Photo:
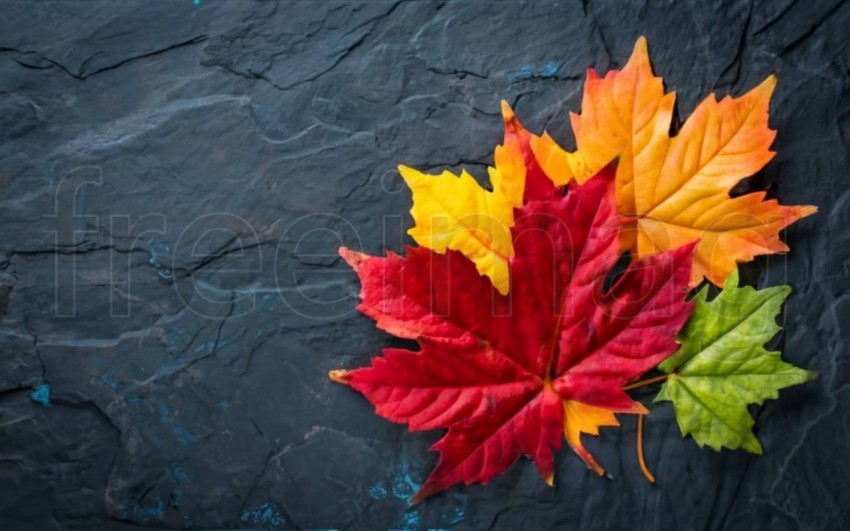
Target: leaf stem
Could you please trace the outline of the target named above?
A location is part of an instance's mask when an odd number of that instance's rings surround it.
[[[626,391],[637,388],[649,385],[666,380],[669,376],[666,374],[658,376],[639,381],[623,387],[623,390]]]
[[[647,467],[644,458],[642,441],[643,435],[643,430],[644,414],[640,414],[638,417],[637,430],[637,453],[640,467],[644,475],[649,482],[654,484],[656,480]]]

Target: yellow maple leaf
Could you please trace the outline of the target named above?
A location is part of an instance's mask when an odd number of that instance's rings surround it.
[[[722,285],[738,263],[752,260],[757,255],[785,252],[789,249],[779,238],[779,231],[795,221],[817,211],[814,206],[781,206],[774,200],[764,201],[765,193],[759,192],[731,198],[729,194],[733,187],[762,168],[775,154],[769,149],[776,133],[768,127],[768,105],[777,80],[773,75],[740,98],[725,97],[718,102],[713,94],[702,101],[674,138],[669,135],[676,93],[664,94],[662,79],[653,76],[645,38],[640,38],[628,63],[621,71],[610,71],[602,79],[591,70],[585,86],[581,115],[571,114],[571,123],[576,137],[577,151],[572,154],[559,147],[548,134],[531,138],[531,147],[540,166],[551,176],[572,175],[581,184],[618,155],[617,189],[618,209],[627,222],[622,235],[623,249],[630,249],[635,258],[673,249],[699,238],[690,284],[696,285],[705,277],[718,286]]]
[[[515,208],[522,205],[526,171],[520,140],[512,129],[515,118],[508,106],[505,113],[506,133],[504,144],[496,147],[493,167],[488,168],[492,191],[486,190],[464,169],[459,176],[447,171],[434,175],[428,175],[406,166],[399,166],[399,171],[413,193],[413,205],[411,212],[415,225],[408,232],[418,244],[439,253],[455,249],[474,262],[479,273],[488,277],[501,294],[507,294],[509,289],[509,275],[508,262],[514,255],[510,229],[513,225]]]

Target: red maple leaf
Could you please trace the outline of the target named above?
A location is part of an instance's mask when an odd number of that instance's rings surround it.
[[[574,438],[570,440],[570,416],[602,409],[613,419],[611,412],[646,412],[621,389],[677,350],[675,336],[693,309],[685,299],[691,270],[693,244],[633,262],[607,292],[602,286],[618,258],[620,224],[613,189],[615,169],[612,164],[582,186],[570,185],[567,195],[539,193],[517,212],[512,234],[516,256],[510,261],[510,294],[502,297],[468,259],[453,250],[441,255],[424,248],[406,248],[406,258],[390,252],[387,257],[374,257],[342,248],[339,253],[358,272],[362,285],[360,310],[376,321],[378,327],[398,337],[418,340],[420,351],[388,348],[366,368],[331,372],[331,378],[361,392],[375,405],[377,414],[394,422],[407,423],[411,431],[448,428],[448,433],[431,448],[441,454],[436,468],[412,501],[416,502],[455,483],[485,483],[525,454],[532,458],[542,476],[551,484],[553,476],[553,449],[559,449],[564,431],[574,448],[590,467],[602,471],[577,440],[579,431],[590,432],[607,421],[575,417]]]

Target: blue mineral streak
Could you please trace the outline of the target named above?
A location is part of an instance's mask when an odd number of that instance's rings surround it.
[[[51,407],[50,398],[50,389],[48,384],[41,384],[36,386],[30,396],[33,401],[37,402],[46,407]]]

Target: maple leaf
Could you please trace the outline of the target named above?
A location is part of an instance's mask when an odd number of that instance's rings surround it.
[[[757,255],[785,252],[789,249],[779,238],[779,231],[795,221],[816,212],[814,206],[782,206],[775,200],[766,200],[764,191],[731,198],[729,194],[733,187],[762,168],[775,154],[769,149],[776,133],[768,127],[768,105],[777,80],[773,75],[740,98],[725,97],[718,102],[713,94],[701,102],[674,137],[669,134],[674,117],[675,93],[664,94],[662,78],[653,76],[645,41],[643,37],[638,40],[631,58],[621,71],[611,70],[602,78],[591,68],[585,84],[581,115],[571,114],[571,123],[576,137],[577,151],[570,153],[560,148],[548,134],[530,140],[535,157],[546,173],[560,182],[569,175],[582,183],[616,156],[620,157],[617,179],[617,202],[620,213],[633,223],[624,228],[622,246],[638,257],[674,248],[696,239],[700,240],[695,255],[691,285],[696,286],[704,276],[719,287],[739,263],[752,260]]]
[[[514,252],[510,229],[513,225],[514,209],[520,207],[524,200],[543,199],[555,193],[546,175],[537,163],[529,144],[531,136],[521,125],[507,103],[503,101],[502,108],[505,125],[504,143],[495,149],[494,166],[488,168],[492,191],[481,187],[471,175],[463,170],[459,177],[448,171],[435,175],[425,174],[407,166],[399,165],[399,171],[412,192],[413,204],[410,212],[416,224],[408,232],[418,244],[440,253],[450,250],[459,251],[475,263],[479,273],[490,278],[494,286],[504,295],[509,291],[509,262]]]
[[[459,252],[436,253],[424,248],[406,248],[406,258],[393,253],[378,258],[342,248],[340,254],[356,271],[362,283],[360,310],[376,321],[378,327],[399,337],[418,340],[420,351],[387,348],[364,369],[331,371],[330,377],[363,393],[384,419],[408,424],[411,431],[448,428],[448,433],[431,448],[441,453],[437,466],[413,501],[417,501],[460,481],[485,483],[511,465],[522,453],[532,457],[541,475],[551,484],[553,477],[552,450],[560,448],[563,436],[592,469],[603,471],[581,444],[580,433],[597,434],[600,426],[617,425],[613,412],[642,413],[647,411],[624,392],[622,387],[673,353],[678,346],[674,338],[690,313],[692,305],[685,300],[694,244],[634,262],[607,292],[603,288],[605,277],[618,259],[620,221],[614,201],[614,166],[609,166],[583,185],[572,184],[564,197],[552,183],[548,199],[532,200],[516,212],[512,234],[514,255],[510,262],[511,297],[502,296]]]
[[[673,401],[677,421],[683,436],[690,434],[701,447],[707,445],[715,450],[741,448],[760,455],[763,449],[752,431],[754,421],[746,408],[750,403],[762,404],[767,398],[778,398],[778,389],[812,380],[815,374],[782,361],[780,353],[766,350],[763,345],[781,330],[775,319],[790,291],[789,285],[758,290],[748,287],[738,288],[738,274],[736,269],[728,278],[722,291],[711,302],[707,301],[707,285],[695,295],[696,308],[680,336],[682,346],[678,352],[659,365],[659,369],[669,375],[655,401]]]

